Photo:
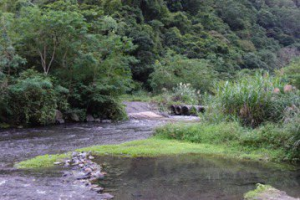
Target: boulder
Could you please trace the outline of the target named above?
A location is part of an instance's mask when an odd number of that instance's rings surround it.
[[[244,199],[245,200],[299,200],[299,198],[294,198],[287,195],[286,192],[278,190],[272,187],[267,185],[257,184],[257,188],[256,189],[245,194]]]
[[[56,110],[55,122],[59,124],[61,124],[65,123],[65,120],[64,120],[62,112],[58,110]]]
[[[72,113],[70,117],[72,121],[77,122],[81,121],[80,120],[79,116],[75,113]]]

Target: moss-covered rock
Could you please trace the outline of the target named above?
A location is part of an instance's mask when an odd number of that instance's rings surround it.
[[[257,184],[257,188],[256,189],[245,194],[244,199],[247,200],[299,200],[299,198],[294,198],[289,196],[284,192],[276,189],[268,185]]]

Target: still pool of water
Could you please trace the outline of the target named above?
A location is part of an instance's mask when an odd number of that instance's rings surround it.
[[[197,155],[181,155],[179,156],[153,158],[131,158],[101,157],[96,159],[98,163],[103,164],[103,168],[108,174],[105,180],[100,181],[100,185],[106,189],[106,191],[114,195],[116,200],[212,200],[216,199],[221,200],[241,200],[246,192],[254,189],[257,183],[269,184],[281,190],[285,191],[290,195],[296,197],[300,197],[300,171],[296,170],[284,169],[280,167],[263,163],[250,161],[239,161],[235,160]]]

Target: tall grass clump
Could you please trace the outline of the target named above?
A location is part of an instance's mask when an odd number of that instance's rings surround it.
[[[300,161],[300,91],[283,80],[287,80],[280,77],[273,77],[268,74],[261,75],[259,72],[252,76],[245,76],[233,82],[224,82],[219,84],[215,92],[215,96],[209,95],[203,95],[203,103],[207,106],[206,111],[201,117],[203,122],[198,125],[189,125],[192,127],[176,127],[172,125],[156,131],[161,135],[167,138],[172,139],[187,140],[193,142],[204,143],[202,142],[214,143],[218,142],[223,143],[229,143],[232,145],[254,149],[264,149],[279,150],[284,153],[280,159]],[[227,134],[230,139],[228,141]],[[218,141],[215,137],[219,138]]]
[[[295,91],[286,93],[283,92],[284,84],[279,77],[272,77],[267,73],[263,75],[257,72],[255,76],[244,77],[234,82],[226,82],[218,88],[217,95],[221,108],[222,112],[227,115],[231,115],[237,117],[243,125],[247,126],[256,127],[263,123],[268,121],[273,122],[279,122],[284,116],[284,110],[288,107],[294,106],[299,107],[299,92]]]
[[[195,105],[199,103],[200,99],[200,91],[198,91],[191,86],[191,84],[187,83],[188,84],[182,83],[178,83],[176,87],[173,88],[172,100],[176,102],[181,102],[183,103]]]

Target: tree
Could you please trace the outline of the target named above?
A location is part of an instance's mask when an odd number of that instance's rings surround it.
[[[202,92],[209,91],[213,83],[216,78],[216,72],[210,67],[210,63],[206,60],[202,59],[189,59],[181,55],[177,55],[173,52],[169,51],[164,59],[160,61],[156,61],[154,68],[154,72],[151,75],[151,85],[153,90],[157,92],[164,88],[170,90],[174,88],[177,84],[182,83],[191,84],[192,87]]]
[[[9,77],[14,71],[16,71],[19,66],[26,63],[26,60],[18,55],[13,45],[13,41],[11,39],[10,33],[11,27],[13,20],[12,15],[8,13],[1,13],[0,11],[0,35],[3,37],[0,37],[0,73],[7,74],[5,75]]]
[[[83,16],[79,12],[65,11],[42,10],[37,7],[27,7],[22,9],[21,14],[17,21],[17,28],[21,34],[19,43],[23,45],[27,52],[24,56],[31,57],[39,56],[40,60],[40,64],[44,73],[47,75],[52,67],[54,62],[58,62],[62,66],[66,66],[67,60],[71,57],[70,54],[74,56],[74,52],[78,51],[87,34],[87,25]]]

